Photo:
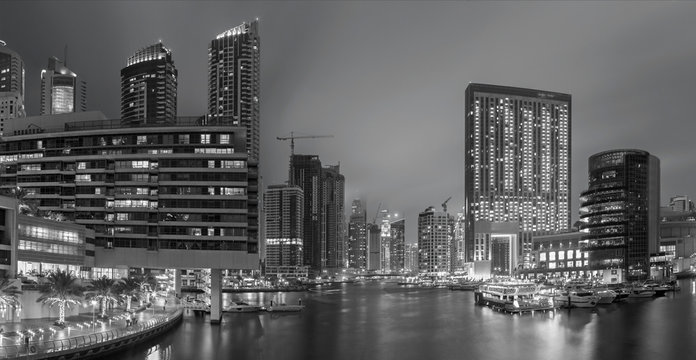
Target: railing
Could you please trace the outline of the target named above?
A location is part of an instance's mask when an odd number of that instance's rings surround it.
[[[39,341],[26,344],[0,346],[0,358],[34,357],[43,358],[40,354],[47,354],[63,352],[67,352],[94,347],[98,345],[105,345],[110,342],[116,342],[124,340],[171,324],[182,316],[183,310],[179,309],[171,314],[158,316],[143,323],[127,328],[117,329],[56,340]]]

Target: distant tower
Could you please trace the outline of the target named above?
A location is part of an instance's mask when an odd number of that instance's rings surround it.
[[[590,271],[606,280],[614,278],[620,282],[625,281],[644,280],[650,278],[650,255],[658,252],[660,232],[660,163],[658,158],[642,150],[625,149],[606,151],[591,156],[588,161],[589,177],[589,189],[581,193],[580,216],[582,223],[580,231],[586,233],[582,238],[587,241]]]
[[[344,192],[345,186],[345,177],[341,174],[339,165],[331,165],[322,168],[322,206],[323,210],[322,229],[322,269],[335,269],[342,268],[343,261],[343,245],[345,202]]]
[[[292,268],[303,267],[303,229],[304,193],[300,187],[288,185],[271,185],[265,193],[264,200],[266,235],[266,274],[272,275],[293,274]]]
[[[354,199],[351,208],[351,213],[349,221],[348,238],[348,266],[355,269],[366,270],[367,268],[367,227],[366,211],[361,200],[359,199]]]
[[[208,95],[209,113],[212,120],[218,119],[223,122],[229,121],[231,125],[240,125],[247,128],[247,148],[251,158],[258,161],[260,149],[260,49],[259,24],[258,19],[249,23],[245,22],[220,34],[209,45],[209,82]]]
[[[522,264],[531,266],[532,235],[567,231],[570,227],[571,101],[571,96],[567,94],[520,88],[481,84],[469,84],[466,90],[465,101],[465,220],[466,240],[474,239],[480,232],[473,228],[476,221],[485,221],[493,223],[518,223],[519,250],[514,256],[524,255]],[[473,261],[475,252],[474,241],[467,241],[467,261]]]
[[[310,266],[315,271],[320,270],[321,266],[322,204],[323,192],[321,188],[322,184],[322,166],[319,157],[315,155],[300,155],[294,154],[291,159],[290,174],[290,184],[299,186],[304,191],[304,216],[303,233],[304,265]]]
[[[433,207],[429,207],[419,215],[418,225],[419,274],[427,276],[444,276],[450,273],[451,266],[451,244],[453,236],[454,218],[449,214],[442,212],[437,212]]]
[[[174,121],[177,114],[177,82],[178,72],[174,65],[171,51],[160,42],[141,49],[128,58],[126,67],[121,70],[121,122],[125,125],[161,123],[169,123]]]
[[[24,64],[20,56],[14,51],[6,47],[6,43],[0,40],[0,136],[4,131],[5,120],[26,116],[24,100],[25,88],[25,71]]]
[[[402,218],[397,220],[393,219],[390,225],[390,268],[392,272],[399,272],[405,268],[405,219]]]
[[[47,68],[42,70],[41,75],[41,115],[56,114],[87,111],[86,100],[86,82],[82,80],[72,71],[66,66],[64,62],[55,57],[49,57]]]

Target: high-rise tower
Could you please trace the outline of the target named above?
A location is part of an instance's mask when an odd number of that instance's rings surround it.
[[[146,124],[173,123],[177,114],[177,82],[178,72],[174,65],[171,51],[160,42],[141,49],[128,58],[126,67],[121,70],[121,121],[123,125],[138,124]]]
[[[607,151],[590,156],[588,164],[589,180],[589,189],[581,193],[580,219],[582,223],[580,231],[586,233],[582,238],[587,241],[587,248],[589,256],[589,268],[597,275],[609,279],[613,277],[619,281],[647,280],[650,275],[650,255],[658,252],[660,232],[660,166],[659,159],[645,151],[628,149]]]
[[[64,62],[55,57],[49,57],[47,68],[42,70],[41,75],[41,115],[69,113],[87,110],[86,103],[86,82],[80,79],[77,74],[70,70]]]
[[[208,97],[209,113],[212,118],[221,118],[230,119],[235,126],[243,126],[247,128],[247,146],[251,159],[258,161],[260,150],[260,49],[259,25],[258,20],[249,23],[245,22],[220,34],[209,45],[209,82]]]
[[[6,43],[0,40],[0,136],[4,131],[5,120],[26,116],[24,103],[25,85],[25,71],[24,64],[20,56],[14,51],[6,47]]]
[[[303,229],[304,193],[300,187],[289,185],[272,185],[267,188],[264,198],[266,237],[266,274],[288,274],[295,275],[295,270],[303,266]]]
[[[361,200],[359,199],[354,199],[351,208],[351,213],[349,221],[348,237],[348,266],[351,268],[365,270],[367,269],[367,224],[366,211]]]
[[[322,168],[323,216],[322,227],[322,268],[335,269],[341,268],[343,264],[344,216],[344,208],[345,200],[344,196],[345,182],[345,177],[341,174],[339,165],[331,165]]]
[[[434,207],[429,207],[418,216],[418,250],[419,274],[427,276],[443,276],[449,273],[451,269],[451,243],[453,239],[454,218],[447,213],[435,211]]]
[[[299,186],[304,191],[304,210],[303,233],[304,265],[310,266],[314,270],[320,269],[321,263],[321,233],[323,193],[321,189],[322,183],[322,166],[319,157],[315,155],[292,155],[290,170],[290,184]]]
[[[532,235],[563,231],[570,229],[570,210],[571,96],[567,94],[519,88],[471,83],[466,89],[465,164],[465,205],[467,261],[473,261],[475,231],[474,224],[478,221],[497,223],[519,222],[519,252],[526,255],[531,251]],[[525,255],[523,265],[530,263]]]

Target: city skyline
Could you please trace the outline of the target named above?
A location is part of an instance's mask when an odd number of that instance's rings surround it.
[[[0,38],[24,59],[27,79],[25,102],[28,115],[38,115],[40,108],[39,76],[47,57],[61,53],[66,43],[70,47],[70,63],[90,85],[88,110],[101,110],[110,118],[119,118],[119,72],[134,49],[161,39],[172,48],[179,71],[179,115],[203,115],[207,108],[207,45],[211,38],[237,24],[258,17],[263,34],[261,137],[261,170],[265,184],[281,183],[287,178],[288,144],[274,139],[292,132],[307,134],[333,134],[336,138],[299,142],[295,153],[319,155],[325,163],[339,163],[346,178],[346,203],[357,196],[366,199],[368,218],[379,202],[406,214],[406,242],[414,242],[418,212],[452,195],[448,208],[453,215],[463,206],[464,96],[467,83],[474,82],[543,89],[573,95],[571,221],[578,219],[578,197],[587,182],[587,158],[598,151],[621,148],[643,149],[661,159],[662,199],[684,194],[693,198],[696,190],[691,184],[693,164],[680,145],[689,143],[692,126],[687,108],[696,74],[689,68],[696,56],[691,18],[696,12],[696,4],[684,3],[597,3],[340,3],[173,3],[163,10],[160,3],[77,3],[4,2],[0,22]],[[110,44],[94,55],[92,44],[100,41]],[[152,22],[152,14],[161,11],[169,15]],[[70,19],[85,20],[80,26],[67,25]],[[25,26],[31,14],[34,27]]]

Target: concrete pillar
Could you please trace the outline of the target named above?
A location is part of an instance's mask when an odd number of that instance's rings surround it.
[[[175,269],[174,284],[175,296],[179,298],[181,297],[181,273],[182,269]]]
[[[221,322],[222,312],[222,276],[221,269],[211,269],[211,301],[210,324],[218,324]]]

